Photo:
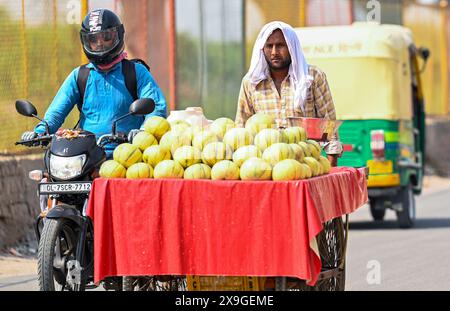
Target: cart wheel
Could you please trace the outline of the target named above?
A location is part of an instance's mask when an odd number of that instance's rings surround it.
[[[186,291],[186,278],[179,276],[127,276],[123,278],[123,291]]]
[[[345,291],[345,271],[346,231],[341,217],[339,217],[324,223],[324,228],[318,236],[317,240],[322,263],[322,271],[318,282],[310,290],[317,291]]]
[[[345,291],[345,263],[346,241],[346,235],[347,233],[341,217],[339,217],[325,223],[322,231],[317,237],[318,246],[321,257],[322,267],[322,271],[318,281],[315,286],[308,286],[304,280],[293,278],[286,278],[285,290],[294,291]]]

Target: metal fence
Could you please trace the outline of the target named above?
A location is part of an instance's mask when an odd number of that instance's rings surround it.
[[[24,148],[14,147],[14,141],[19,139],[21,132],[34,127],[36,120],[18,115],[15,110],[15,99],[29,99],[37,108],[40,115],[42,116],[57,90],[70,71],[81,62],[80,46],[78,36],[80,2],[65,0],[0,0],[0,7],[0,68],[0,152],[4,153],[15,152],[22,152]],[[71,115],[67,120],[67,124],[75,124],[77,115]]]

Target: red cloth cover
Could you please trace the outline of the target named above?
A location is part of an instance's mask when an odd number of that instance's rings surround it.
[[[129,180],[125,179],[95,179],[87,212],[94,222],[94,278],[97,283],[107,276],[148,275],[211,275],[256,276],[289,276],[307,280],[315,284],[321,269],[321,261],[309,244],[322,229],[322,223],[336,217],[351,213],[368,200],[365,174],[363,170],[342,167],[332,169],[331,174],[302,181],[231,181],[152,179]]]

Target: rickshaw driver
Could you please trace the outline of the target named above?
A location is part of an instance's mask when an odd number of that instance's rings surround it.
[[[284,22],[276,21],[267,24],[261,29],[254,46],[249,70],[242,80],[235,122],[239,126],[244,126],[248,118],[255,113],[260,112],[273,116],[279,127],[287,127],[287,117],[302,117],[321,118],[329,120],[335,120],[336,116],[334,104],[325,74],[317,67],[308,65],[305,58],[298,38],[293,28]],[[335,134],[330,141],[324,145],[324,149],[332,166],[337,166],[337,158],[341,156],[343,151],[342,145]]]

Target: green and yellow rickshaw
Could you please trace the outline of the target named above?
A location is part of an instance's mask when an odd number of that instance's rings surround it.
[[[393,25],[382,25],[375,23],[355,23],[349,26],[309,27],[296,29],[309,64],[316,65],[326,73],[335,104],[338,120],[344,121],[339,130],[340,139],[344,145],[344,153],[338,162],[340,166],[369,167],[368,189],[371,214],[375,220],[383,220],[387,207],[396,211],[399,226],[405,228],[413,227],[415,216],[415,195],[421,194],[424,171],[425,145],[425,124],[424,101],[420,76],[421,69],[419,63],[425,63],[429,55],[429,50],[415,47],[411,31],[404,27]]]

